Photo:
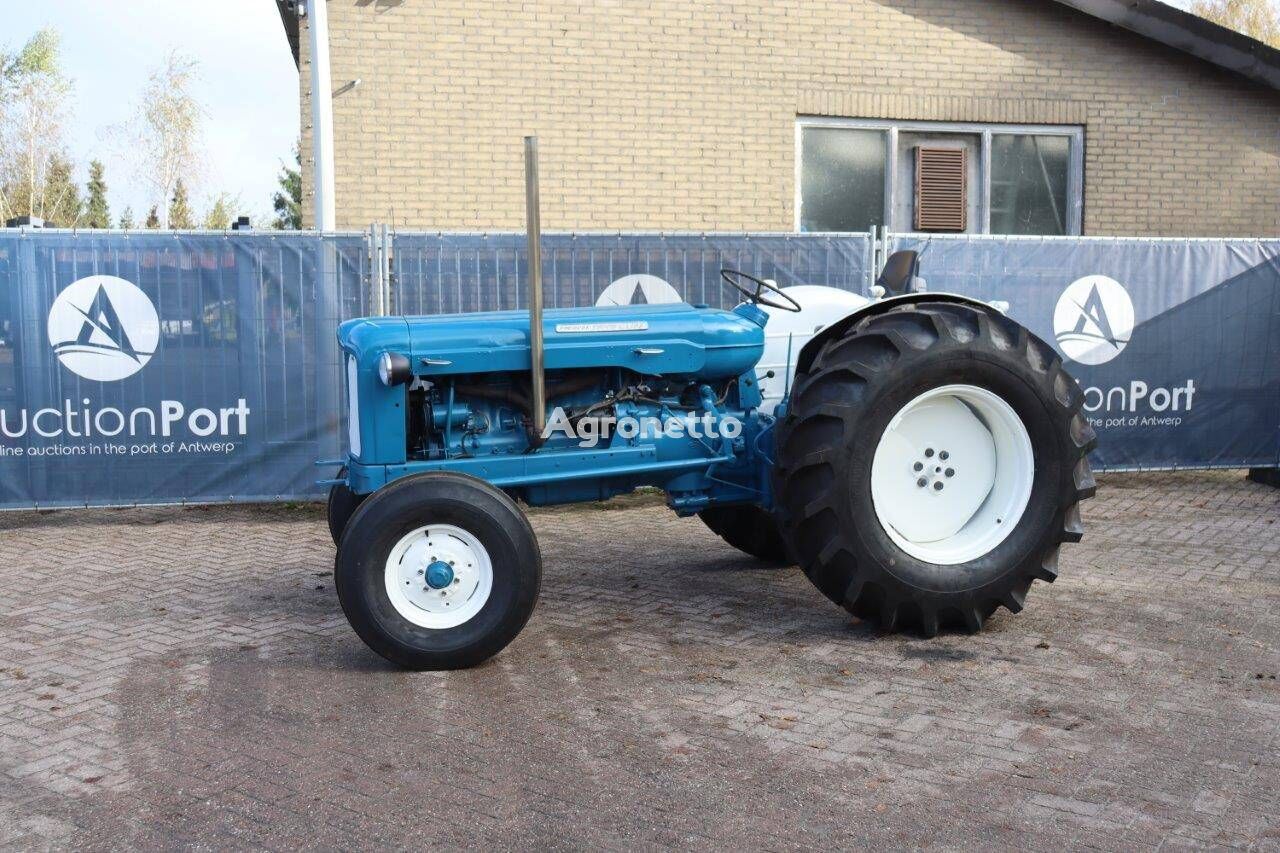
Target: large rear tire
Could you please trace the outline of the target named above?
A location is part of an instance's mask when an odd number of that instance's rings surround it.
[[[764,562],[781,565],[789,562],[785,545],[775,519],[769,512],[756,505],[735,505],[731,506],[714,506],[701,511],[698,516],[708,528],[733,547]]]
[[[798,372],[785,419],[779,424],[774,482],[783,534],[808,577],[831,600],[888,631],[905,627],[933,637],[944,626],[976,631],[1000,605],[1018,613],[1033,581],[1056,579],[1060,544],[1082,538],[1079,503],[1096,492],[1087,457],[1097,440],[1082,412],[1082,393],[1049,346],[998,312],[953,302],[920,302],[872,314],[821,346],[808,369]]]
[[[347,524],[335,561],[335,583],[342,607],[353,629],[371,649],[397,665],[415,669],[453,669],[475,666],[502,650],[520,632],[532,613],[539,593],[542,566],[537,540],[525,515],[506,494],[484,481],[458,473],[434,472],[401,478],[367,497]]]

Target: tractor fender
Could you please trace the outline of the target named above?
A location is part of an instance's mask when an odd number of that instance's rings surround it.
[[[864,318],[889,311],[899,306],[927,302],[955,303],[969,305],[990,312],[999,312],[991,303],[970,297],[952,293],[938,292],[918,292],[882,299],[871,303],[854,311],[823,329],[813,337],[802,347],[798,357],[796,367],[797,373],[807,371],[816,355],[828,340],[843,336],[850,327]]]

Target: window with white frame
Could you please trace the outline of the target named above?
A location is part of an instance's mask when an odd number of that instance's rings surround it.
[[[876,225],[896,231],[912,231],[916,226],[922,176],[916,175],[917,149],[962,149],[967,155],[953,161],[966,164],[967,180],[952,183],[964,197],[952,200],[965,208],[966,233],[1033,235],[1076,235],[1081,234],[1084,132],[1080,126],[977,124],[814,118],[800,118],[797,123],[796,226],[800,231],[866,231]]]

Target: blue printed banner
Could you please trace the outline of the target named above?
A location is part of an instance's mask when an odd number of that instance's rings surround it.
[[[338,322],[389,306],[395,313],[426,314],[512,309],[527,304],[525,237],[518,234],[394,234],[385,271],[375,246],[362,234],[0,231],[0,508],[210,501],[259,501],[318,497],[316,460],[340,457],[343,403],[335,331]],[[977,238],[897,235],[888,248],[918,249],[928,288],[1009,302],[1010,314],[1060,350],[1085,389],[1086,409],[1102,441],[1094,461],[1103,469],[1280,465],[1280,241]],[[872,240],[865,234],[553,235],[544,236],[543,280],[548,307],[679,301],[729,308],[737,299],[718,280],[721,266],[741,269],[782,285],[823,284],[865,293],[873,277]]]
[[[1009,302],[1009,314],[1059,350],[1085,391],[1085,411],[1100,437],[1094,462],[1101,469],[1192,468],[1274,466],[1280,461],[1280,241],[1170,240],[1063,238],[967,238],[908,235],[896,238],[894,248],[919,250],[928,289]]]
[[[22,231],[0,231],[0,508],[212,501],[259,501],[318,497],[316,461],[340,457],[343,402],[335,330],[340,321],[374,312],[381,266],[364,235]],[[862,291],[871,265],[868,235],[551,235],[545,235],[543,277],[548,307],[686,300],[723,307],[735,301],[718,280],[720,266],[734,266],[788,285],[815,280]],[[427,314],[521,308],[527,301],[527,264],[524,235],[395,235],[390,267],[390,306],[395,312]]]

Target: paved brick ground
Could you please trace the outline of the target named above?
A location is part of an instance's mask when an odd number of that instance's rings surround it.
[[[1020,845],[1040,849],[1223,845],[1280,849],[1280,523],[1280,493],[1231,474],[1109,476],[1087,511],[1089,538],[1065,554],[1060,582],[1036,588],[1023,615],[996,617],[981,636],[927,640],[878,635],[825,602],[795,570],[765,570],[715,540],[698,522],[677,520],[660,507],[538,513],[534,521],[547,558],[542,604],[523,636],[495,661],[469,673],[409,674],[388,669],[348,631],[329,579],[333,551],[314,508],[160,509],[0,515],[0,845],[8,847],[202,846],[271,848],[460,845],[572,848],[918,846]]]

